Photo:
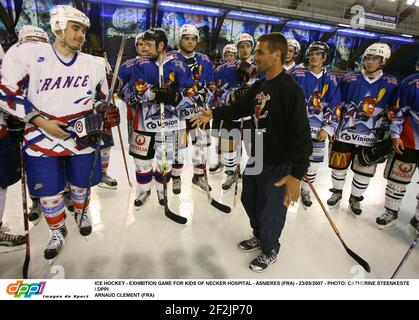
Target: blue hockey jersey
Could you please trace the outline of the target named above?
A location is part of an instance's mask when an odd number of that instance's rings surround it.
[[[341,114],[341,120],[337,132],[337,140],[352,144],[366,146],[374,146],[376,139],[376,129],[381,126],[390,106],[394,105],[396,97],[398,82],[394,76],[382,73],[374,79],[370,79],[362,72],[360,73],[349,73],[345,75],[341,82],[342,107]]]
[[[335,110],[340,107],[341,98],[340,89],[335,75],[324,70],[320,74],[316,75],[307,69],[294,69],[291,74],[301,86],[305,95],[306,107],[311,129],[311,135],[312,139],[316,139],[318,134],[321,129],[325,130],[332,137],[338,127],[338,118]]]
[[[190,69],[195,85],[195,89],[197,93],[194,97],[196,104],[190,106],[190,107],[183,110],[182,115],[184,119],[188,119],[199,114],[206,108],[213,98],[214,84],[214,69],[212,64],[207,55],[197,52],[189,59],[176,50],[169,53],[177,59],[185,63]]]
[[[160,112],[160,106],[151,99],[151,86],[159,86],[159,67],[158,62],[146,58],[142,58],[139,62],[135,64],[134,73],[132,76],[133,90],[137,96],[138,102],[136,106],[133,125],[133,129],[142,131],[157,132],[161,131]],[[165,105],[166,130],[171,131],[182,129],[184,126],[181,115],[194,103],[193,96],[195,93],[194,88],[194,83],[190,69],[181,61],[176,59],[172,56],[168,56],[163,63],[163,81],[166,86],[174,86],[179,89],[182,95],[182,99],[177,106]]]
[[[408,77],[403,80],[398,91],[396,106],[394,112],[390,112],[389,117],[392,121],[390,125],[391,135],[392,138],[400,138],[403,142],[405,148],[419,150],[419,73],[417,73]]]
[[[237,62],[228,62],[223,64],[217,68],[216,75],[214,76],[219,92],[219,106],[226,106],[230,104],[230,96],[233,91],[244,86],[250,86],[257,80],[263,78],[263,75],[259,73],[256,76],[249,78],[238,70],[237,69]],[[247,117],[243,119],[251,119]],[[254,64],[253,60],[251,63]]]

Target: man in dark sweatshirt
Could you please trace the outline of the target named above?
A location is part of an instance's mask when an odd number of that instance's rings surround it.
[[[255,175],[248,163],[244,173],[241,200],[250,220],[250,224],[253,230],[253,237],[238,244],[239,249],[245,252],[251,252],[261,249],[262,253],[250,262],[249,267],[256,272],[264,272],[276,259],[280,248],[279,239],[286,220],[287,208],[299,199],[301,180],[308,168],[312,147],[309,122],[307,116],[304,94],[301,88],[283,68],[284,60],[287,54],[287,40],[279,33],[264,34],[258,39],[254,59],[257,71],[263,73],[265,78],[257,81],[242,98],[238,98],[234,104],[227,108],[208,110],[193,120],[194,125],[201,127],[211,119],[233,120],[252,115],[257,131],[256,136],[263,134],[263,152],[257,153],[254,157],[256,162],[263,162],[263,167],[261,172]],[[260,140],[256,139],[252,144],[258,144]],[[257,145],[252,149],[258,149]]]

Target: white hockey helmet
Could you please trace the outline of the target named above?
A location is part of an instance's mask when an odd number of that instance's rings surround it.
[[[33,37],[44,39],[47,43],[49,40],[49,38],[47,33],[39,27],[31,25],[24,25],[20,30],[18,36],[18,40],[21,41],[25,41]]]
[[[144,32],[140,32],[142,33],[138,33],[135,38],[135,45],[137,45],[139,41],[143,39],[144,37]]]
[[[252,48],[255,45],[253,37],[250,34],[246,33],[241,33],[236,37],[235,44],[238,49],[239,44],[242,42],[248,41],[251,42]]]
[[[298,55],[301,49],[301,47],[300,43],[296,40],[292,38],[288,38],[290,39],[287,39],[287,42],[289,47],[293,47],[295,52],[295,55]]]
[[[375,43],[371,45],[365,50],[365,51],[363,55],[362,60],[364,60],[365,56],[369,55],[372,56],[379,56],[383,58],[382,63],[385,64],[390,57],[391,55],[391,50],[388,44],[384,43]]]
[[[55,36],[57,31],[63,31],[66,29],[68,21],[79,23],[87,28],[91,27],[90,26],[90,21],[88,17],[82,12],[68,5],[57,5],[51,8],[50,15],[50,24],[52,32],[53,32]]]
[[[180,39],[185,35],[191,35],[196,37],[198,42],[199,40],[199,33],[198,29],[194,26],[190,24],[184,24],[179,30],[179,39]]]
[[[223,58],[225,54],[228,53],[232,53],[237,55],[237,48],[235,44],[228,44],[226,45],[225,45],[222,52],[222,54]]]

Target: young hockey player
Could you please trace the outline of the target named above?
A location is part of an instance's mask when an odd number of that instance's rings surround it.
[[[385,212],[375,220],[381,230],[382,229],[395,224],[398,217],[398,212],[402,201],[405,194],[407,185],[411,182],[413,176],[419,164],[419,58],[416,65],[417,73],[410,76],[403,80],[398,91],[398,97],[395,109],[390,111],[391,113],[389,117],[391,121],[390,127],[393,149],[394,150],[387,161],[384,176],[387,180],[387,184],[385,196]],[[419,192],[417,198],[418,203],[416,207],[416,213],[410,221],[410,226],[413,232],[419,232]]]
[[[221,155],[220,136],[219,131],[221,128],[221,121],[214,119],[212,122],[212,139],[213,151],[214,149],[217,161],[216,163],[210,166],[209,171],[212,174],[219,172],[223,166],[221,159]],[[212,107],[220,107],[220,98],[219,94],[221,91],[221,87],[222,81],[220,71],[222,66],[218,66],[214,72],[214,78],[215,90],[213,100]],[[226,63],[235,63],[237,60],[237,48],[235,44],[227,44],[223,49],[223,61]]]
[[[49,38],[47,33],[42,29],[36,26],[28,25],[24,25],[20,30],[18,36],[18,40],[23,42],[26,41],[44,42],[47,43],[49,42]]]
[[[222,105],[227,106],[234,102],[235,97],[239,98],[245,94],[249,89],[250,85],[254,83],[257,79],[256,69],[253,63],[251,54],[254,46],[254,41],[252,36],[246,33],[242,33],[237,36],[235,43],[238,53],[238,61],[223,64],[218,71],[218,75],[221,88],[222,101]],[[239,161],[239,153],[241,141],[237,141],[231,137],[223,137],[223,133],[221,139],[226,178],[222,185],[222,190],[229,190],[238,178],[237,166]],[[253,125],[250,116],[243,119],[235,119],[232,121],[223,121],[222,129],[229,131],[233,129],[240,129],[241,123],[243,123],[243,129],[253,129]],[[249,145],[246,144],[247,152],[250,152]]]
[[[132,129],[135,111],[135,107],[131,106],[129,99],[132,93],[133,92],[123,92],[122,84],[129,84],[131,81],[130,77],[133,73],[133,70],[135,65],[141,57],[147,56],[147,50],[145,44],[143,40],[144,32],[138,34],[135,38],[135,45],[137,56],[124,62],[120,67],[118,74],[118,76],[121,81],[121,88],[118,88],[119,93],[121,98],[126,102],[127,112],[127,124],[129,143],[132,135]],[[127,87],[124,88],[128,91],[133,88]]]
[[[317,173],[318,168],[324,159],[325,149],[325,141],[327,137],[332,137],[337,129],[338,121],[335,110],[340,102],[341,96],[336,77],[334,74],[326,71],[324,64],[329,53],[329,49],[326,43],[317,41],[310,44],[306,52],[306,56],[308,60],[308,69],[295,69],[291,74],[301,86],[305,94],[308,117],[310,122],[312,142],[313,144],[313,153],[310,158],[310,166],[306,174],[311,183],[314,183]],[[310,197],[310,188],[307,182],[303,178],[301,193],[301,198],[304,208],[311,207],[312,203]]]
[[[377,163],[365,163],[362,154],[373,152],[377,139],[377,131],[381,130],[388,108],[394,104],[398,83],[396,77],[383,73],[382,69],[390,57],[391,51],[388,45],[383,43],[375,43],[366,49],[363,56],[363,70],[358,73],[347,73],[341,82],[342,106],[339,125],[336,135],[336,140],[332,145],[329,162],[329,166],[332,170],[333,194],[327,201],[330,207],[337,206],[340,202],[348,168],[352,162],[351,168],[354,173],[351,194],[349,200],[349,210],[353,215],[358,216],[362,213],[360,203],[363,199],[362,195],[368,186],[370,180],[375,174]]]
[[[25,243],[25,238],[20,235],[15,235],[7,233],[9,231],[7,227],[3,225],[3,218],[5,207],[7,188],[20,180],[20,146],[16,144],[9,130],[9,123],[7,123],[7,118],[6,114],[0,111],[0,246],[15,247],[19,247]],[[0,61],[3,61],[4,53],[2,47],[0,45]],[[23,130],[20,130],[16,133],[21,134]],[[17,140],[21,140],[20,136]]]
[[[67,233],[65,222],[63,191],[66,185],[70,183],[71,195],[75,209],[75,218],[81,235],[86,236],[91,233],[92,228],[86,211],[82,214],[84,200],[90,196],[87,192],[88,178],[93,169],[95,174],[91,185],[96,185],[101,179],[100,159],[92,169],[95,148],[98,143],[98,132],[104,127],[108,128],[119,123],[119,113],[118,109],[103,102],[106,97],[108,87],[106,82],[105,65],[96,58],[79,52],[85,40],[86,31],[90,24],[88,17],[75,8],[65,5],[59,5],[52,8],[50,14],[51,28],[56,37],[53,45],[36,42],[19,43],[10,48],[3,61],[0,91],[1,109],[28,122],[24,134],[25,150],[25,166],[30,194],[40,197],[42,210],[51,231],[47,246],[44,252],[45,258],[49,260],[55,259],[63,247]],[[26,91],[27,95],[21,96]]]
[[[301,49],[300,43],[297,40],[290,38],[288,40],[287,38],[288,47],[288,51],[287,55],[285,59],[284,68],[288,73],[291,73],[296,67],[295,59],[298,55]]]
[[[210,144],[209,127],[203,132],[199,133],[197,129],[191,127],[189,119],[193,116],[199,114],[203,109],[208,108],[208,102],[210,98],[210,86],[213,85],[213,66],[208,57],[204,54],[195,51],[199,40],[199,32],[197,28],[190,24],[184,24],[179,30],[179,51],[171,53],[175,58],[183,62],[190,68],[198,94],[197,96],[196,103],[183,110],[183,117],[186,121],[186,135],[190,133],[191,137],[193,152],[192,158],[194,174],[192,180],[192,186],[196,189],[200,191],[206,192],[206,183],[204,177],[204,170],[206,170],[206,160],[208,156],[208,148]],[[176,139],[178,144],[175,144],[175,160],[173,164],[172,179],[173,194],[179,194],[181,191],[181,176],[186,150],[178,141],[184,139],[180,133],[181,139]]]
[[[150,29],[145,32],[143,39],[147,48],[148,58],[143,58],[139,60],[134,69],[134,74],[130,76],[133,95],[131,99],[136,101],[130,154],[134,157],[138,187],[138,194],[134,203],[135,207],[140,208],[150,196],[153,173],[152,161],[156,158],[157,166],[154,174],[159,203],[164,206],[163,180],[164,168],[167,173],[166,177],[170,179],[173,156],[173,143],[177,132],[181,129],[185,129],[184,122],[181,117],[181,112],[184,107],[190,107],[192,100],[184,89],[192,88],[194,84],[190,70],[187,65],[173,56],[166,53],[168,40],[163,29]],[[166,135],[166,141],[161,141],[160,102],[165,103]],[[159,67],[158,60],[160,54],[163,62],[164,82],[164,87],[159,88]],[[167,154],[166,164],[162,162],[162,143],[165,143]]]
[[[104,129],[102,137],[102,143],[100,151],[102,170],[102,178],[98,185],[99,187],[116,190],[118,183],[115,179],[108,175],[108,170],[110,161],[111,149],[114,145],[114,141],[113,137],[112,130],[108,129]],[[103,50],[98,50],[93,54],[100,60],[104,60],[105,66],[105,70],[108,83],[109,87],[111,85],[111,81],[113,74],[111,67],[109,63],[105,58]]]

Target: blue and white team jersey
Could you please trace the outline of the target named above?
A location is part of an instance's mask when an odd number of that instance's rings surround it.
[[[126,61],[122,64],[121,65],[118,72],[118,78],[122,81],[125,86],[126,91],[127,90],[131,90],[131,91],[127,93],[123,98],[127,98],[127,103],[129,100],[129,98],[132,93],[132,85],[130,87],[129,85],[130,83],[133,84],[134,79],[132,79],[135,73],[135,65],[141,61],[143,59],[148,59],[138,56],[135,57]]]
[[[230,97],[231,93],[236,89],[240,88],[244,86],[250,86],[263,76],[259,73],[255,76],[250,78],[240,72],[237,68],[236,62],[227,62],[217,68],[216,77],[216,81],[220,91],[220,105],[225,106],[229,105]],[[247,117],[242,119],[244,120],[251,119],[251,117]],[[239,121],[239,119],[233,121]],[[251,63],[254,64],[253,60]]]
[[[402,139],[405,148],[419,150],[419,72],[406,78],[402,81],[398,91],[396,108],[392,116],[388,117],[393,120],[390,125],[391,135],[392,138],[398,138]]]
[[[136,93],[138,101],[134,117],[133,129],[140,131],[157,132],[161,132],[160,109],[160,105],[155,103],[150,97],[152,96],[151,87],[159,87],[159,66],[158,62],[143,57],[135,66],[135,74],[133,75],[134,83],[133,89]],[[165,128],[169,131],[184,129],[186,126],[181,113],[189,109],[194,102],[194,93],[195,95],[194,84],[190,69],[181,61],[176,59],[172,56],[168,56],[163,63],[163,70],[164,84],[167,86],[173,86],[177,88],[181,95],[181,99],[177,106],[165,105]]]
[[[363,72],[359,73],[349,73],[345,75],[341,82],[342,108],[341,112],[337,111],[340,115],[341,120],[337,132],[337,140],[342,142],[369,147],[374,145],[376,140],[376,129],[381,126],[390,107],[395,104],[398,82],[394,76],[382,73],[373,79],[369,79]]]
[[[51,156],[65,156],[90,153],[95,150],[89,147],[82,150],[78,148],[74,140],[75,135],[74,122],[92,112],[95,104],[105,100],[108,93],[108,87],[105,70],[105,60],[82,53],[76,53],[70,61],[66,62],[53,48],[50,44],[37,42],[25,42],[16,44],[9,49],[4,58],[1,71],[0,98],[0,108],[6,112],[21,119],[29,119],[38,113],[46,119],[56,119],[69,123],[63,129],[70,133],[69,138],[61,139],[50,135],[43,130],[30,123],[25,126],[24,141],[27,154],[34,157]]]
[[[198,93],[194,97],[197,102],[194,106],[193,104],[188,108],[184,109],[182,115],[184,119],[188,119],[201,113],[204,108],[208,107],[208,105],[213,98],[212,87],[214,83],[214,69],[212,64],[208,56],[202,53],[196,52],[194,54],[191,58],[186,57],[177,51],[173,51],[169,53],[175,58],[183,62],[188,66],[191,71],[192,77],[197,91],[204,91],[202,92],[205,96],[205,101],[197,101],[200,97]]]
[[[336,109],[340,107],[341,98],[340,89],[335,75],[324,70],[320,73],[316,74],[306,69],[295,69],[291,74],[296,80],[302,88],[305,95],[305,98],[308,116],[311,129],[311,135],[312,139],[316,139],[318,134],[321,129],[325,130],[332,137],[338,127],[338,118],[336,114]]]
[[[283,67],[286,73],[290,74],[296,69],[296,65],[294,61],[289,65],[285,65],[284,63]]]
[[[135,80],[131,78],[135,75],[135,65],[141,61],[142,57],[136,55],[136,57],[128,60],[123,63],[120,67],[118,73],[118,77],[122,84],[120,88],[119,87],[120,92],[120,96],[127,105],[127,120],[132,120],[134,116],[135,112],[135,105],[130,105],[130,98],[133,93],[133,89]]]

